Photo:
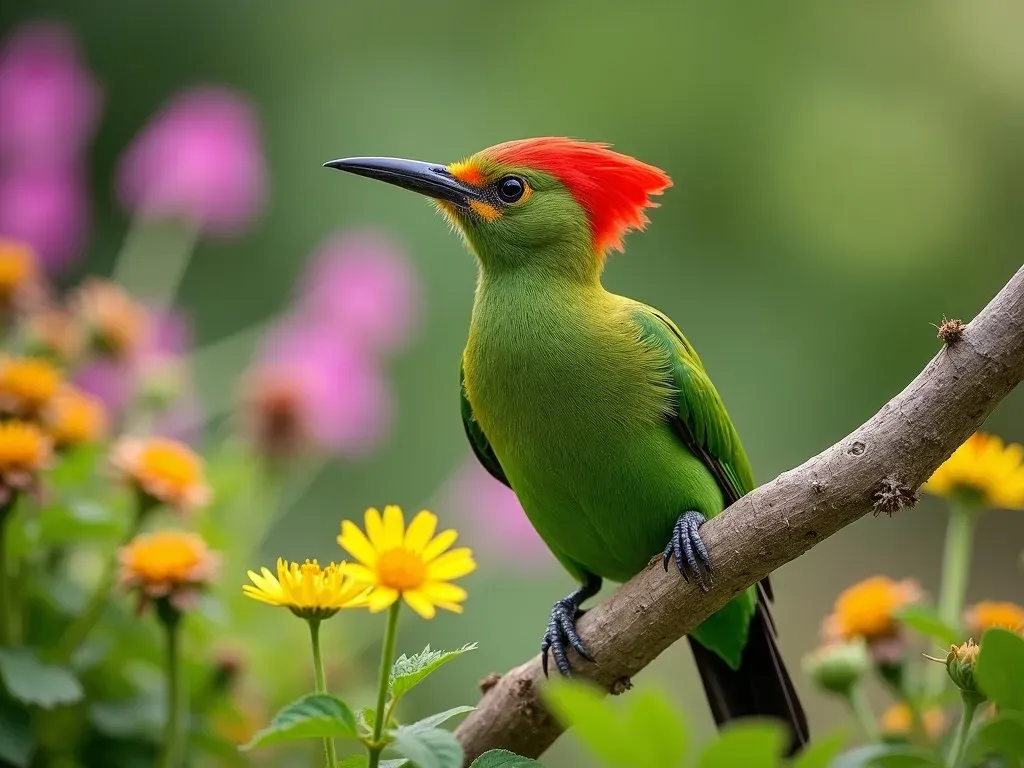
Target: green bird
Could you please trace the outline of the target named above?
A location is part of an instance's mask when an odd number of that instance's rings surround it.
[[[461,413],[472,449],[489,473],[515,491],[528,518],[556,557],[581,586],[554,604],[541,644],[545,674],[550,653],[562,674],[570,675],[569,648],[592,660],[574,626],[584,601],[598,593],[604,578],[622,583],[643,569],[654,554],[662,553],[666,571],[672,558],[682,576],[709,590],[713,572],[699,527],[754,487],[753,474],[734,425],[694,348],[668,316],[642,303],[607,291],[600,281],[607,252],[621,249],[624,234],[647,224],[645,209],[672,182],[663,171],[598,144],[563,138],[536,138],[503,143],[449,165],[380,157],[345,158],[326,166],[387,182],[429,196],[478,258],[479,273],[468,339],[461,365]],[[691,632],[689,640],[717,724],[743,716],[762,715],[780,718],[791,730],[791,749],[797,750],[809,739],[806,718],[776,646],[768,604],[772,596],[768,580],[745,591]]]

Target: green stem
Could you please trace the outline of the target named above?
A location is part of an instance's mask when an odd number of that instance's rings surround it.
[[[319,638],[320,619],[309,619],[308,622],[310,630],[314,668],[316,692],[322,694],[327,693],[325,676]],[[327,768],[334,768],[337,761],[334,742],[332,738],[324,738],[324,745],[327,764]]]
[[[953,501],[947,526],[942,566],[942,573],[939,597],[939,614],[943,622],[950,627],[960,627],[969,577],[977,510],[976,506],[960,501]],[[945,668],[937,664],[931,667],[926,690],[930,695],[936,695],[943,690],[947,679]]]
[[[374,722],[372,743],[368,746],[369,757],[368,768],[378,768],[383,745],[381,739],[387,716],[386,707],[388,697],[390,673],[394,658],[397,636],[397,628],[400,609],[400,600],[396,600],[389,610],[385,632],[381,659],[378,696]]]
[[[969,732],[976,712],[981,702],[976,694],[966,691],[962,691],[962,717],[953,743],[951,747],[947,764],[948,768],[958,768],[963,758]]]
[[[104,565],[103,571],[88,604],[62,635],[55,652],[55,660],[59,663],[67,663],[78,648],[85,640],[101,619],[107,607],[110,594],[116,580],[118,563],[116,550],[109,555]],[[135,536],[141,525],[144,516],[143,507],[135,515],[122,544],[125,544]]]
[[[846,697],[847,703],[855,719],[869,742],[877,741],[878,735],[875,717],[865,696],[862,686],[857,683],[849,692]]]
[[[182,729],[184,720],[182,716],[186,708],[186,695],[181,654],[180,614],[168,612],[160,617],[165,629],[167,654],[166,677],[166,698],[167,712],[163,742],[163,755],[160,768],[180,768],[182,761],[183,736]]]
[[[0,647],[7,647],[11,642],[12,636],[11,627],[13,608],[11,599],[9,565],[7,555],[8,542],[6,537],[10,517],[9,513],[10,505],[6,505],[0,509]]]

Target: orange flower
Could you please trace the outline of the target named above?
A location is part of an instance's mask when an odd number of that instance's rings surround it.
[[[923,490],[944,497],[966,495],[984,506],[1008,509],[1024,509],[1024,446],[1017,444],[1005,444],[998,436],[980,432],[972,436],[962,445],[938,468],[924,485]]]
[[[191,605],[198,592],[210,584],[216,576],[219,565],[219,557],[209,550],[204,540],[198,534],[177,530],[166,530],[137,536],[119,550],[120,582],[126,588],[139,591],[144,604],[149,599],[168,598],[177,609],[184,610]]]
[[[904,703],[898,703],[888,709],[881,718],[881,730],[888,736],[906,737],[910,735],[913,727],[912,714],[908,706]],[[941,736],[946,726],[946,719],[942,710],[937,707],[930,707],[923,713],[922,718],[924,729],[929,738],[935,739]]]
[[[876,576],[850,586],[840,594],[835,603],[833,613],[823,622],[823,633],[830,641],[847,640],[862,637],[869,642],[887,639],[897,635],[899,627],[895,612],[919,599],[921,593],[918,584],[911,580],[896,581],[885,576]]]
[[[165,438],[158,437],[141,439],[129,437],[122,437],[112,451],[112,462],[116,470],[152,502],[163,503],[181,512],[189,512],[209,504],[210,490],[205,479],[204,465],[202,459],[184,444]]]
[[[64,447],[97,442],[104,438],[107,432],[107,414],[101,401],[67,384],[52,400],[45,413],[45,424],[56,445],[60,447]]]
[[[119,359],[133,356],[145,341],[149,330],[149,319],[146,310],[115,283],[94,278],[86,281],[79,289],[72,302],[77,316],[85,327],[93,344],[99,351]]]
[[[5,504],[17,491],[31,491],[38,487],[39,472],[49,465],[51,457],[51,441],[33,424],[12,420],[0,423],[0,504]]]
[[[0,237],[0,304],[5,308],[23,305],[26,299],[34,298],[39,289],[39,277],[36,257],[31,247],[22,242]]]
[[[0,412],[26,417],[34,417],[46,406],[58,390],[62,380],[60,372],[49,362],[41,358],[8,358],[0,361]]]
[[[1017,632],[1024,627],[1024,608],[1014,603],[1004,602],[982,601],[969,608],[965,614],[965,622],[971,635],[979,638],[987,628],[1002,628]]]

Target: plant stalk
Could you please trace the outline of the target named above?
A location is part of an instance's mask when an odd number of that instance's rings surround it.
[[[378,768],[383,745],[381,739],[385,725],[387,701],[391,668],[393,663],[397,638],[397,630],[400,607],[400,600],[396,600],[389,610],[385,632],[381,659],[379,685],[377,703],[374,722],[372,743],[368,747],[369,756],[368,768]]]
[[[962,716],[947,761],[948,768],[959,768],[963,759],[969,733],[976,712],[981,702],[980,697],[975,693],[968,691],[962,691]]]
[[[855,684],[845,698],[853,716],[868,741],[873,742],[877,740],[878,734],[875,717],[864,694],[863,687],[859,684]]]
[[[315,679],[316,693],[327,694],[326,682],[322,658],[319,635],[321,619],[309,619],[308,622],[310,630]],[[324,745],[327,768],[334,768],[337,761],[335,747],[333,739],[329,737],[324,737]]]
[[[161,622],[165,627],[167,657],[166,666],[166,702],[167,710],[163,743],[163,755],[160,768],[181,768],[183,755],[183,715],[186,708],[186,697],[184,671],[181,651],[180,614],[172,610],[158,611]]]
[[[946,532],[942,565],[942,572],[939,597],[939,615],[946,626],[955,627],[961,626],[970,570],[973,547],[974,531],[979,510],[976,506],[961,500],[953,500]],[[926,691],[931,696],[938,695],[943,689],[948,678],[942,665],[935,665],[930,669]]]

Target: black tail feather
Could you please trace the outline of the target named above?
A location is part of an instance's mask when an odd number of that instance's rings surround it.
[[[753,716],[770,717],[783,721],[790,730],[791,736],[788,754],[795,754],[809,742],[809,729],[804,711],[783,662],[775,641],[773,621],[762,596],[751,623],[749,638],[738,670],[733,670],[716,654],[691,640],[690,643],[714,718],[719,727],[734,719]]]

